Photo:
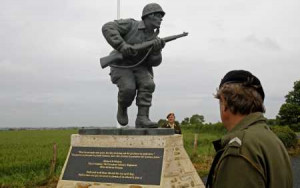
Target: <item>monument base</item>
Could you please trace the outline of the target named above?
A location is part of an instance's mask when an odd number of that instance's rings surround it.
[[[76,134],[71,135],[71,146],[58,183],[57,188],[182,188],[205,188],[204,184],[198,175],[183,146],[183,140],[182,135],[175,134],[157,135],[114,135]]]

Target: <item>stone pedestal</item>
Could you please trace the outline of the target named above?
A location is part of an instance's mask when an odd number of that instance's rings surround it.
[[[205,187],[202,182],[183,147],[183,140],[182,135],[174,134],[170,134],[163,129],[162,131],[156,130],[162,135],[152,135],[153,130],[150,130],[147,135],[147,130],[142,131],[138,130],[142,135],[135,135],[134,130],[124,131],[126,135],[120,135],[118,131],[112,130],[115,134],[106,135],[109,131],[104,131],[82,130],[78,132],[82,134],[73,134],[71,137],[71,145],[69,153],[64,166],[62,172],[57,188],[151,188],[200,188]]]

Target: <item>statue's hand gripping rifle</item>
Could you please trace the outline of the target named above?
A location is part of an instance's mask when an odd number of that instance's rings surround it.
[[[119,52],[113,54],[100,58],[100,64],[103,69],[110,65],[110,64],[114,64],[118,62],[123,60],[124,59],[123,55]],[[154,40],[150,40],[139,44],[134,44],[132,47],[132,49],[137,51],[141,50],[146,49],[153,46],[154,42]],[[161,39],[165,42],[168,42],[176,39],[179,38],[187,36],[189,34],[186,32],[181,33],[183,34],[175,35],[163,38]]]

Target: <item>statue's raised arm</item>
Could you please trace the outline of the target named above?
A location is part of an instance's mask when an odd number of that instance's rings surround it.
[[[100,58],[100,64],[103,69],[110,65],[117,64],[118,64],[118,62],[125,60],[122,54],[123,53],[117,52],[116,53]],[[132,50],[139,51],[150,48],[155,44],[155,39],[148,41],[137,44],[132,45]],[[161,39],[166,43],[167,42],[169,42],[179,38],[187,36],[189,34],[186,32],[181,33],[183,34],[174,35],[167,37]],[[135,65],[131,65],[130,67],[139,65],[137,64]]]
[[[138,112],[135,124],[135,128],[157,128],[158,126],[156,122],[152,122],[149,118],[149,110],[152,103],[152,94],[155,89],[155,84],[153,80],[153,67],[161,64],[162,60],[162,56],[161,52],[167,42],[189,35],[184,32],[184,33],[163,38],[158,37],[162,20],[165,15],[165,13],[160,5],[155,3],[150,3],[145,6],[141,15],[142,20],[138,21],[133,19],[122,19],[109,22],[103,25],[102,32],[106,40],[114,50],[107,56],[100,58],[101,68],[110,67],[110,74],[112,83],[117,85],[119,90],[118,95],[118,106],[117,119],[120,125],[124,126],[128,124],[128,117],[127,110],[136,97],[136,104],[138,107]]]

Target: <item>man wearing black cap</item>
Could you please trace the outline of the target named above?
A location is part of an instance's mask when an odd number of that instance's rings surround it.
[[[217,153],[215,157],[208,176],[206,187],[221,188],[235,187],[242,188],[258,188],[262,187],[283,188],[293,188],[292,170],[289,157],[283,144],[269,128],[263,115],[265,111],[263,103],[265,95],[259,79],[247,71],[241,70],[235,70],[227,73],[221,81],[215,97],[219,99],[221,120],[228,133],[219,140],[214,141],[213,143]]]

